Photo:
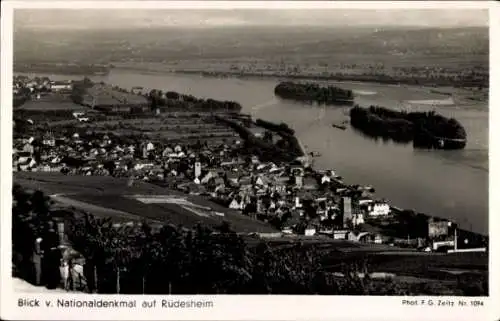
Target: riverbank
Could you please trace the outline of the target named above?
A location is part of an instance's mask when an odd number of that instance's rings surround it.
[[[392,86],[397,87],[410,87],[420,91],[442,96],[448,96],[448,100],[452,101],[456,106],[487,103],[489,99],[489,88],[474,88],[455,86],[452,84],[437,84],[432,82],[428,83],[424,82],[416,83],[411,79],[406,79],[390,80],[372,75],[365,75],[361,76],[357,75],[326,75],[304,74],[298,75],[282,74],[274,72],[267,73],[235,72],[226,71],[215,73],[203,69],[189,70],[176,69],[172,67],[166,67],[162,66],[154,69],[146,66],[141,66],[137,67],[124,65],[119,65],[110,69],[109,73],[95,73],[87,74],[66,72],[60,69],[49,69],[41,71],[33,70],[25,70],[15,69],[13,73],[28,75],[38,74],[55,75],[59,76],[66,75],[77,76],[105,77],[114,71],[119,73],[124,72],[132,72],[144,75],[158,76],[162,75],[169,76],[197,76],[208,79],[225,79],[254,80],[270,80],[279,81],[284,80],[309,81],[346,84],[382,87]],[[363,91],[359,92],[355,90],[354,93],[363,96],[367,96]],[[429,104],[439,106],[440,102]],[[423,103],[415,101],[415,105]],[[370,95],[374,94],[370,91]]]
[[[111,69],[109,66],[80,65],[61,64],[25,64],[21,65],[14,65],[14,73],[50,73],[56,75],[66,75],[68,74],[76,76],[105,76],[109,74]]]
[[[456,82],[449,80],[441,80],[431,79],[427,77],[409,77],[393,76],[385,74],[364,74],[332,73],[319,72],[317,73],[296,73],[273,71],[265,71],[257,72],[251,71],[229,70],[191,69],[179,69],[174,66],[168,66],[161,69],[154,69],[144,66],[136,67],[122,65],[114,67],[117,70],[123,70],[145,72],[155,74],[160,73],[177,74],[196,75],[205,77],[220,78],[259,79],[276,79],[299,80],[331,81],[361,83],[370,83],[382,85],[406,85],[425,86],[430,88],[443,87],[460,88],[462,89],[474,87],[488,87],[477,83]]]
[[[119,65],[113,70],[127,72],[136,72],[147,75],[172,75],[198,76],[202,78],[213,79],[233,79],[246,80],[301,81],[309,81],[345,84],[377,86],[378,87],[394,86],[397,87],[411,87],[432,94],[443,96],[448,96],[447,101],[451,101],[452,105],[459,106],[486,103],[489,99],[489,88],[485,87],[479,88],[463,87],[454,85],[453,83],[445,82],[423,81],[416,82],[411,78],[399,78],[395,79],[382,77],[373,75],[341,75],[331,74],[327,75],[315,74],[299,74],[301,75],[281,74],[276,72],[256,73],[249,72],[223,71],[215,72],[203,69],[190,70],[178,69],[171,67],[154,69],[144,66],[136,67]],[[434,98],[434,102],[430,100],[422,102],[433,106],[442,103]],[[365,94],[354,91],[355,94],[365,96]],[[415,105],[423,103],[415,101]],[[445,106],[449,103],[443,103]]]
[[[457,228],[458,232],[463,240],[468,240],[464,243],[470,242],[470,245],[481,247],[485,246],[484,239],[486,239],[486,243],[488,243],[489,235],[488,233],[480,233],[469,230],[465,228]],[[448,220],[444,216],[419,212],[414,209],[411,209],[406,207],[402,208],[394,205],[395,204],[389,204],[391,213],[396,216],[406,212],[407,214],[414,213],[411,215],[424,215],[427,219]],[[314,151],[308,151],[299,138],[297,138],[298,144],[304,155],[305,155],[302,160],[306,167],[310,167],[315,175],[321,176],[324,171],[321,170],[314,166],[314,157],[308,157]],[[344,183],[343,178],[333,180],[337,188],[344,188],[353,192],[356,190],[353,185]],[[337,177],[343,177],[343,175],[333,168],[329,168],[334,171]],[[362,186],[367,182],[357,182],[355,185]],[[376,186],[372,187],[376,190]]]
[[[468,240],[464,243],[470,242],[470,245],[477,246],[479,248],[485,246],[483,239],[486,239],[486,243],[488,243],[489,235],[488,233],[480,233],[469,230],[465,228],[457,228],[457,230],[463,240]],[[414,209],[399,207],[393,204],[389,204],[392,215],[396,216],[406,213],[406,215],[410,214],[413,216],[423,215],[427,220],[432,219],[441,221],[442,220],[449,220],[441,215],[437,215],[419,212]],[[352,192],[356,191],[352,184],[348,184],[344,183],[342,173],[337,172],[334,168],[330,168],[336,173],[337,177],[342,177],[338,179],[333,180],[337,188],[350,190]],[[321,176],[324,171],[314,166],[314,160],[312,159],[308,164],[315,175]],[[310,152],[302,144],[299,139],[298,141],[303,151],[307,156]],[[364,186],[365,182],[358,182],[356,186]],[[376,186],[372,187],[376,190]],[[453,220],[449,221],[453,223]]]

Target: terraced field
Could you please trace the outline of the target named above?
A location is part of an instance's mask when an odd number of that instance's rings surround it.
[[[50,93],[40,97],[39,99],[29,100],[19,107],[18,110],[37,111],[65,110],[78,111],[87,109],[80,105],[73,103],[69,96],[64,94],[56,93]]]
[[[148,102],[146,98],[142,96],[134,94],[119,90],[108,85],[96,84],[93,87],[88,89],[87,93],[84,97],[84,104],[91,105],[95,102],[95,105],[106,105],[129,104],[147,104]]]
[[[63,205],[85,211],[98,216],[110,217],[122,222],[124,218],[139,221],[143,219],[163,223],[168,223],[190,227],[200,224],[215,227],[227,220],[236,232],[249,233],[273,233],[278,232],[268,224],[253,219],[197,196],[187,195],[154,185],[138,181],[132,186],[128,186],[127,179],[108,177],[84,176],[69,176],[53,173],[34,173],[20,172],[15,174],[14,181],[24,187],[36,190],[40,190],[49,195],[56,204]],[[160,202],[144,202],[139,195],[155,196],[165,198]]]
[[[98,132],[108,132],[112,131],[114,135],[127,136],[147,136],[153,139],[166,142],[183,142],[187,143],[199,140],[205,141],[209,144],[219,144],[225,141],[231,141],[240,137],[232,129],[214,121],[209,117],[193,116],[192,114],[184,117],[171,117],[171,114],[148,118],[122,119],[111,119],[99,121],[93,121],[89,123],[79,123],[73,120],[62,121],[50,124],[53,127],[71,125],[82,130]]]

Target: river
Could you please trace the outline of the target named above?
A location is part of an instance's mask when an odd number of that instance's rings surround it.
[[[348,119],[348,108],[312,106],[276,99],[273,90],[279,80],[267,79],[208,78],[192,75],[162,74],[120,70],[113,70],[109,75],[93,79],[128,88],[141,85],[146,90],[155,88],[223,100],[233,100],[243,104],[243,112],[251,114],[256,118],[289,123],[308,150],[321,153],[314,161],[315,168],[334,169],[347,183],[368,184],[376,188],[376,197],[387,199],[394,206],[412,209],[432,215],[453,219],[463,228],[482,233],[488,233],[488,103],[461,104],[457,106],[447,97],[420,87],[384,85],[369,83],[337,83],[341,87],[355,90],[356,103],[364,106],[374,104],[390,107],[417,110],[433,110],[448,117],[454,117],[465,126],[468,136],[468,144],[464,150],[444,151],[415,150],[411,145],[404,145],[367,138],[349,127],[344,131],[330,125]],[[82,79],[77,76],[47,75],[53,79]]]

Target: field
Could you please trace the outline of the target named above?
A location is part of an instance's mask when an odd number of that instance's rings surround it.
[[[72,102],[69,95],[57,93],[49,93],[48,95],[42,96],[37,100],[29,100],[19,107],[17,109],[23,110],[36,111],[67,110],[74,111],[78,111],[85,110],[86,108]]]
[[[38,111],[61,110],[81,111],[85,111],[87,109],[70,101],[52,101],[46,100],[48,101],[29,101],[20,107],[20,109],[27,110]]]
[[[238,139],[238,135],[230,128],[215,122],[211,116],[207,114],[189,113],[181,113],[169,112],[157,116],[147,115],[128,118],[127,113],[120,116],[106,116],[102,114],[91,117],[92,121],[85,123],[81,123],[74,119],[69,115],[64,119],[59,119],[48,124],[55,131],[65,128],[73,128],[82,131],[90,131],[107,133],[112,131],[114,135],[131,137],[138,136],[146,136],[155,141],[170,142],[195,142],[199,140],[207,142],[209,145],[232,141]]]
[[[95,99],[95,105],[108,105],[131,104],[149,104],[146,98],[142,96],[126,92],[113,87],[109,85],[99,84],[93,84],[95,85],[87,90],[87,95],[85,95],[83,103],[86,105],[92,105]]]
[[[82,176],[66,176],[61,174],[45,173],[19,173],[14,174],[14,182],[26,188],[43,191],[46,195],[53,195],[53,201],[60,205],[64,205],[99,215],[108,216],[122,221],[128,216],[137,221],[146,219],[157,222],[193,227],[198,223],[215,227],[225,221],[229,222],[236,232],[253,233],[253,232],[270,233],[277,232],[269,225],[228,209],[197,196],[187,195],[154,185],[138,181],[132,186],[128,186],[127,179],[123,178]],[[156,196],[163,198],[156,203],[149,203],[140,199],[138,195]]]
[[[108,114],[73,103],[68,95],[54,93],[43,96],[38,100],[31,100],[14,110],[14,116],[18,119],[32,119],[37,125],[44,124],[51,127],[54,132],[81,131],[90,131],[107,133],[112,131],[114,135],[131,137],[136,136],[148,137],[153,140],[161,141],[194,143],[199,140],[205,141],[210,145],[216,145],[237,139],[238,135],[230,128],[214,121],[212,113],[202,112],[187,112],[173,109],[165,110],[159,115],[154,115],[148,111],[143,114],[134,114],[123,112],[116,114]],[[91,121],[84,123],[80,122],[71,114],[76,111],[86,112]],[[130,96],[141,97],[135,95]]]

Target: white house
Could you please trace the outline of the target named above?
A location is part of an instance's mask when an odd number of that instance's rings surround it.
[[[260,176],[256,179],[256,185],[263,186],[268,186],[269,184],[269,180],[267,178]]]
[[[215,173],[211,171],[207,173],[201,180],[201,184],[206,184],[213,178],[217,177],[217,173],[216,175]]]
[[[347,230],[334,230],[332,235],[333,239],[340,240],[338,239],[344,240],[348,239],[349,235],[350,232]]]
[[[455,245],[455,240],[446,240],[442,241],[434,241],[432,244],[432,249],[433,251],[437,251],[440,247],[454,247]]]
[[[301,208],[302,206],[301,202],[300,201],[299,197],[295,197],[295,207],[297,208]]]
[[[17,162],[20,164],[24,164],[29,162],[30,158],[31,157],[26,156],[22,156],[18,158]]]
[[[352,220],[353,226],[358,226],[356,225],[364,224],[364,217],[362,213],[353,213],[352,216]]]
[[[57,164],[61,162],[61,158],[59,156],[57,156],[55,157],[51,160],[52,165],[53,164]]]
[[[229,208],[238,210],[242,210],[244,206],[244,204],[241,200],[240,203],[235,197],[231,202],[229,206]]]
[[[194,169],[195,167],[195,177],[197,178],[201,176],[201,163],[199,162],[195,162]]]
[[[362,198],[358,200],[359,205],[361,205],[370,204],[374,202],[372,199],[366,198]]]
[[[139,170],[147,168],[150,168],[154,166],[154,164],[150,163],[137,163],[139,164],[135,164],[134,168],[135,170]]]
[[[298,188],[302,188],[303,186],[303,176],[295,176],[295,184]]]
[[[283,172],[284,171],[284,167],[278,167],[274,165],[269,171],[271,173]],[[279,175],[280,175],[280,173],[276,174]]]
[[[257,170],[259,171],[264,169],[269,166],[271,165],[267,164],[260,164],[257,166]]]
[[[51,90],[54,91],[66,90],[71,89],[71,85],[60,84],[56,84],[51,86]]]
[[[53,82],[50,87],[52,91],[70,90],[72,89],[72,84],[68,83],[61,83]]]
[[[171,154],[173,153],[173,149],[169,147],[166,147],[162,153],[163,158],[164,157],[168,157]]]
[[[314,228],[306,228],[304,234],[304,235],[309,236],[314,236],[316,233],[316,229]]]
[[[53,138],[45,138],[44,140],[43,138],[42,144],[48,146],[53,146],[51,147],[55,146],[55,139]]]
[[[22,151],[26,153],[33,154],[34,150],[34,147],[30,144],[25,144],[23,147]]]
[[[384,202],[374,202],[368,206],[368,214],[371,216],[386,216],[390,214],[390,205]]]
[[[20,164],[19,167],[24,171],[35,167],[37,163],[36,162],[33,158],[28,158],[27,160],[22,163],[20,161],[19,164]]]

